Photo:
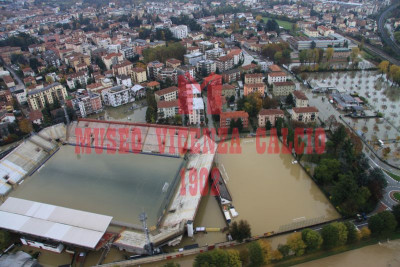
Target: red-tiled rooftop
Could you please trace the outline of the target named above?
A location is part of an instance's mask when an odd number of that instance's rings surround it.
[[[285,81],[287,82],[274,82],[273,85],[276,86],[293,86],[295,85],[294,82],[290,81]]]
[[[243,111],[234,111],[230,112],[222,112],[220,115],[220,119],[233,118],[239,118],[237,117],[244,118],[242,117],[248,118],[248,116],[249,116],[247,112]]]
[[[284,111],[279,109],[262,109],[259,113],[259,115],[284,115]]]
[[[253,74],[245,74],[245,78],[262,78],[263,76],[263,74],[259,73],[255,73]]]
[[[178,107],[179,102],[177,101],[179,100],[175,100],[173,101],[159,101],[157,104],[157,108],[167,108]]]
[[[175,86],[171,86],[173,87],[169,87],[155,92],[155,94],[160,96],[166,94],[176,91],[178,91],[178,88]]]
[[[286,73],[281,71],[277,72],[274,72],[267,74],[272,77],[286,76]]]
[[[310,107],[294,107],[293,110],[295,113],[303,113],[318,112],[318,109],[316,107],[312,107],[312,106]]]
[[[297,90],[295,90],[294,92],[293,90],[293,94],[297,99],[304,100],[308,100],[307,96],[302,92]]]
[[[280,72],[281,70],[281,69],[278,65],[274,64],[270,66],[269,65],[269,69],[273,72]]]

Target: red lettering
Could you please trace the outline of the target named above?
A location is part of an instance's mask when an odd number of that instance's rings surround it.
[[[102,153],[104,149],[103,144],[104,146],[104,142],[105,128],[94,128],[94,134],[95,138],[94,141],[95,150],[96,154],[100,154]],[[99,144],[99,139],[101,140],[101,144]]]
[[[91,152],[91,139],[90,141],[91,135],[91,128],[85,128],[84,133],[84,135],[83,136],[82,129],[77,127],[75,129],[76,142],[77,142],[75,146],[75,153],[78,154],[83,153],[90,154]],[[81,152],[80,148],[81,146],[82,150]]]
[[[198,191],[198,181],[197,170],[194,168],[189,171],[189,191],[191,195],[192,196],[196,196]]]
[[[110,143],[107,144],[107,154],[115,154],[116,150],[116,148],[117,144],[115,139],[116,135],[116,129],[114,128],[108,128],[106,135],[106,138]]]
[[[294,139],[295,151],[297,155],[303,154],[304,152],[304,141],[303,143],[302,139],[304,136],[304,128],[296,128],[295,131]],[[301,145],[301,146],[298,145],[302,144]],[[300,140],[299,138],[300,136]]]
[[[283,144],[281,153],[284,154],[290,154],[292,150],[292,143],[290,140],[289,145],[287,145],[288,141],[288,128],[283,128],[281,129],[282,137],[282,142]]]
[[[211,154],[212,153],[215,151],[215,140],[216,132],[215,128],[212,128],[210,131],[208,128],[204,128],[205,132],[203,135],[205,139],[202,153],[204,154],[208,153],[209,150]]]
[[[220,138],[220,140],[217,151],[220,154],[224,154],[228,153],[228,146],[226,142],[225,141],[227,137],[228,132],[228,128],[224,127],[222,127],[218,129],[218,134]]]
[[[326,136],[325,132],[323,128],[317,128],[315,132],[315,149],[317,154],[321,154],[324,153],[325,149],[326,140]]]
[[[279,152],[279,142],[277,134],[277,130],[276,128],[272,128],[270,131],[270,137],[268,149],[268,154],[278,154]]]
[[[238,128],[233,128],[232,130],[231,141],[231,145],[229,151],[230,154],[240,154],[241,152],[240,138]],[[233,145],[236,144],[236,146]]]
[[[185,196],[186,194],[186,189],[185,174],[185,170],[183,167],[180,171],[181,183],[180,195]]]
[[[164,127],[160,128],[161,127],[157,127],[156,130],[157,139],[158,143],[159,151],[160,154],[164,154],[166,144],[166,139],[168,128]],[[163,136],[163,140],[162,138]]]
[[[174,143],[175,137],[175,131],[177,131],[173,128],[169,128],[170,141],[169,148],[169,153],[173,155],[176,153],[176,149],[174,144],[175,142]]]
[[[264,128],[257,128],[256,135],[256,150],[258,154],[262,154],[265,153],[266,149],[266,143],[264,142],[263,141],[261,146],[260,144],[260,140],[263,136],[265,139],[266,135],[266,129]]]
[[[127,141],[129,137],[129,128],[119,128],[118,130],[120,142],[119,145],[119,153],[121,154],[125,154],[129,152],[129,145]]]
[[[202,196],[206,196],[208,193],[208,169],[204,167],[202,167],[200,171],[199,179],[200,187],[200,192]]]
[[[190,134],[191,144],[191,153],[194,154],[200,153],[200,144],[197,142],[199,137],[200,137],[200,129],[198,128],[194,129],[190,129],[189,134]],[[198,143],[197,144],[197,145],[194,144]]]
[[[311,154],[313,153],[312,138],[313,130],[312,128],[308,128],[307,131],[307,154]]]
[[[221,178],[219,169],[217,167],[213,167],[211,171],[211,175],[213,182],[211,186],[211,195],[214,196],[218,196],[220,195],[219,182],[220,178]]]
[[[131,133],[132,151],[135,153],[140,153],[142,150],[142,140],[141,129],[136,127],[131,129]]]

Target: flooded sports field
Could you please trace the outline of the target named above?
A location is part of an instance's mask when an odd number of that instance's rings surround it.
[[[335,219],[340,216],[317,186],[298,164],[291,164],[294,159],[291,154],[258,154],[256,150],[256,139],[241,139],[241,154],[218,154],[216,158],[217,165],[221,172],[222,176],[225,180],[233,200],[233,204],[239,215],[235,220],[243,219],[248,221],[252,230],[252,235],[258,235],[273,231],[285,231]],[[269,144],[269,138],[263,138],[267,145]]]
[[[27,178],[10,196],[86,211],[112,216],[114,220],[131,224],[140,225],[139,214],[144,210],[148,216],[148,225],[152,226],[156,224],[160,208],[170,192],[174,190],[172,184],[184,160],[180,158],[139,154],[106,154],[96,154],[92,149],[92,154],[75,154],[75,146],[63,146],[37,171],[32,176]]]

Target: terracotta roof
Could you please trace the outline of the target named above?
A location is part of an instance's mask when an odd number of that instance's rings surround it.
[[[262,78],[263,76],[263,74],[259,73],[255,73],[253,74],[245,74],[245,78]]]
[[[41,111],[39,110],[33,110],[35,111],[31,111],[29,114],[29,119],[30,121],[34,121],[40,119],[44,118],[43,117],[43,115]]]
[[[308,99],[304,93],[300,91],[296,90],[294,92],[293,90],[293,94],[297,99],[304,100],[308,100]]]
[[[155,87],[160,85],[160,83],[156,81],[152,81],[148,82],[146,86],[151,87]]]
[[[318,109],[315,107],[309,106],[311,107],[294,107],[293,110],[295,113],[303,113],[318,112]]]
[[[178,88],[175,86],[171,86],[173,87],[169,87],[155,92],[155,94],[159,95],[159,96],[170,93],[176,91],[178,91]]]
[[[179,102],[177,101],[179,100],[175,100],[173,101],[161,101],[157,102],[157,108],[169,108],[178,107]]]
[[[223,84],[222,87],[223,92],[225,90],[235,90],[235,87],[233,85],[227,84]]]
[[[220,115],[220,119],[225,120],[227,118],[248,118],[249,116],[247,112],[243,111],[235,111],[231,112],[222,112]]]
[[[268,74],[268,76],[274,77],[285,76],[286,76],[286,73],[281,71],[277,72],[273,72]]]
[[[279,109],[262,109],[261,111],[260,109],[259,115],[284,115],[284,111]]]
[[[251,84],[245,84],[244,87],[265,87],[265,84],[263,83],[255,83]]]
[[[269,66],[269,69],[273,72],[277,72],[281,71],[281,69],[278,65],[274,64],[274,65]]]
[[[274,82],[273,85],[276,86],[295,86],[294,82],[290,81],[285,81],[287,82]]]
[[[132,69],[134,73],[135,71],[136,73],[139,72],[145,72],[145,69],[144,69],[140,67],[137,67]]]

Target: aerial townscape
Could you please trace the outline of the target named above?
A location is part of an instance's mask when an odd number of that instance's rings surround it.
[[[400,0],[104,0],[0,0],[0,267],[61,266],[227,267],[292,266],[400,266]]]

